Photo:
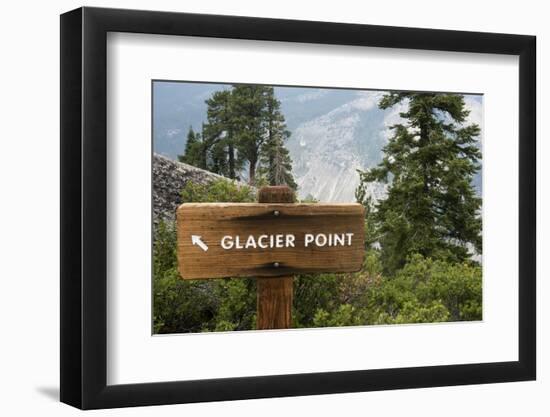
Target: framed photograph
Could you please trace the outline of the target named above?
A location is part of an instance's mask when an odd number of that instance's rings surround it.
[[[531,36],[85,7],[61,15],[61,402],[87,409],[533,380],[536,375],[535,37]]]

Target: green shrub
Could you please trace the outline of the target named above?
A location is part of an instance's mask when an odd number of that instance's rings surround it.
[[[161,220],[155,232],[153,255],[153,333],[175,333],[236,330],[255,328],[255,279],[182,280],[177,270],[176,245],[176,233],[174,224]],[[250,202],[255,200],[254,188],[221,179],[205,185],[188,182],[182,192],[183,202]]]
[[[182,197],[182,202],[196,202],[200,203],[205,202],[254,202],[256,198],[254,189],[250,186],[239,184],[234,181],[219,179],[206,184],[201,184],[188,181],[181,193]]]

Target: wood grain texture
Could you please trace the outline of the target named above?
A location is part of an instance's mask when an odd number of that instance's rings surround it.
[[[266,186],[261,188],[258,192],[258,203],[295,203],[295,194],[293,190],[287,186]]]
[[[293,284],[293,276],[286,277],[257,278],[257,329],[261,330],[270,329],[281,329],[290,328],[292,323]]]
[[[256,326],[258,330],[277,329],[283,329],[290,328],[292,324],[293,284],[294,276],[284,276],[282,277],[257,278],[257,307]],[[293,203],[295,200],[295,195],[292,189],[286,186],[270,186],[261,188],[258,193],[258,203]]]
[[[177,211],[177,226],[178,242],[177,249],[179,272],[184,279],[201,279],[227,277],[259,277],[280,276],[319,272],[352,272],[360,269],[363,261],[364,251],[364,208],[359,204],[332,204],[316,203],[312,204],[258,203],[188,203],[180,206]],[[242,243],[249,236],[271,235],[292,233],[295,237],[295,247],[234,249],[226,250],[222,248],[221,241],[223,236],[239,236]],[[353,233],[350,245],[328,246],[305,245],[305,233],[315,235]],[[207,252],[192,243],[191,235],[201,236],[201,240],[208,246]]]

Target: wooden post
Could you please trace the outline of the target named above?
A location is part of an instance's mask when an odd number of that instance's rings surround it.
[[[291,327],[291,316],[293,297],[293,276],[283,276],[281,277],[257,278],[257,329],[283,329]],[[258,193],[258,203],[294,203],[294,194],[293,190],[286,186],[268,186],[260,189]]]

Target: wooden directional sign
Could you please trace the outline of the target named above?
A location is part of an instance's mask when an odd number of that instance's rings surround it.
[[[199,279],[229,277],[258,277],[281,276],[318,272],[352,272],[361,269],[364,253],[364,207],[359,204],[322,204],[240,203],[188,203],[180,206],[177,211],[177,231],[178,237],[177,252],[180,275],[185,279]]]

